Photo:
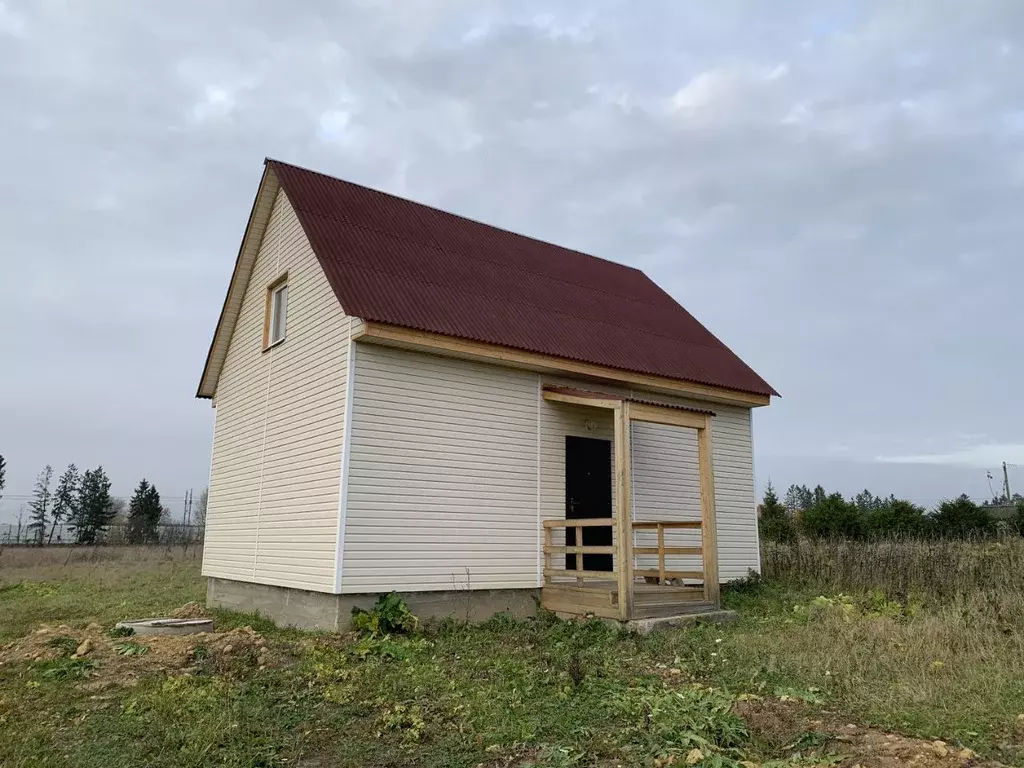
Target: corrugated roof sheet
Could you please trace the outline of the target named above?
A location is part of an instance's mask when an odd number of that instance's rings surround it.
[[[767,395],[778,393],[682,307],[639,270],[520,235],[358,185],[270,159],[267,163],[281,183],[345,312],[363,319],[621,369]]]
[[[644,398],[628,397],[612,394],[561,386],[545,386],[543,390],[582,398],[598,400],[620,400],[628,402],[662,407],[689,412],[702,415],[716,416],[714,411],[673,404],[668,404]]]

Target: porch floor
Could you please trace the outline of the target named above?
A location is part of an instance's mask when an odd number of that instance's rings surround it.
[[[603,618],[619,619],[618,588],[614,580],[585,579],[582,587],[575,580],[546,583],[541,590],[541,607],[556,613],[583,616],[591,614]],[[715,603],[705,601],[703,586],[681,586],[652,584],[644,582],[633,582],[633,611],[627,620],[658,618],[702,613],[717,610]]]

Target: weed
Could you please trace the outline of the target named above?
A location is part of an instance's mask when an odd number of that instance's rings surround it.
[[[148,646],[132,642],[123,642],[115,645],[114,649],[117,654],[124,656],[143,656],[151,650]]]
[[[412,633],[419,629],[419,621],[412,613],[405,602],[397,592],[391,592],[380,596],[371,610],[367,610],[357,607],[352,608],[353,624],[356,630],[372,637],[378,637],[397,633],[402,634]]]
[[[95,666],[95,662],[91,660],[82,658],[60,657],[54,660],[38,662],[36,673],[38,679],[51,682],[78,679],[87,677]]]
[[[75,653],[80,642],[73,637],[65,636],[56,636],[47,640],[46,644],[51,647],[58,649],[64,655],[69,656]]]
[[[135,629],[129,626],[121,626],[115,625],[107,631],[107,636],[114,638],[130,637],[136,634]]]

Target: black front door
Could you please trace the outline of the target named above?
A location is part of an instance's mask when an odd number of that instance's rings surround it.
[[[598,439],[567,436],[565,444],[565,461],[566,519],[612,518],[611,441]],[[613,542],[611,520],[608,526],[587,527],[582,529],[583,538],[582,546],[611,546]],[[594,571],[613,571],[613,556],[609,554],[583,554],[583,569]],[[566,528],[566,546],[576,546],[576,529]],[[576,570],[576,554],[568,554],[566,558],[566,569]]]

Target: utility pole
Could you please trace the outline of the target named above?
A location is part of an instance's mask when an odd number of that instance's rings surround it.
[[[1011,503],[1011,497],[1009,481],[1008,476],[1007,463],[1004,461],[1002,465],[1003,466],[1004,482],[1004,492],[1006,501],[1006,505]]]

